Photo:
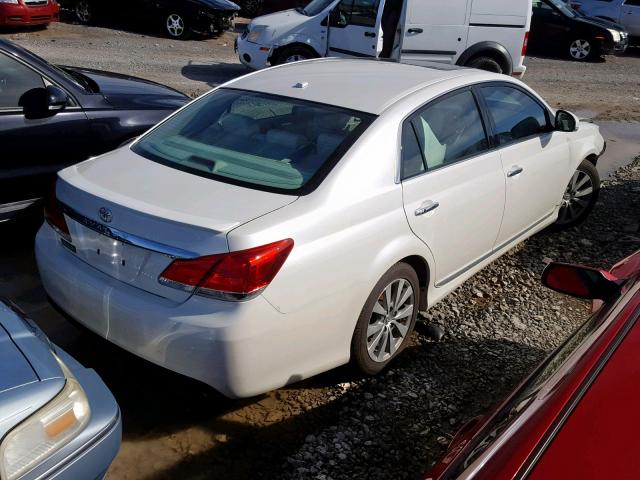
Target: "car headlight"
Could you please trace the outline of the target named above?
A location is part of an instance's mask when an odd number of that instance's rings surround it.
[[[55,398],[8,433],[0,446],[0,477],[4,480],[14,480],[36,467],[80,434],[87,424],[90,417],[90,407],[86,396],[81,386],[61,360],[56,357],[66,377],[66,382],[64,388]]]
[[[248,41],[256,43],[260,38],[265,31],[265,27],[255,27],[250,30],[248,35],[247,38]]]
[[[608,29],[609,33],[612,35],[614,43],[615,41],[616,43],[621,41],[621,36],[619,31],[611,29]]]

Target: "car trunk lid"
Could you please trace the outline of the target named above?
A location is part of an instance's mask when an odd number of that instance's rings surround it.
[[[148,160],[134,153],[126,147],[100,157],[63,170],[59,175],[57,195],[63,206],[71,238],[66,247],[80,259],[107,275],[144,290],[177,301],[185,301],[190,293],[159,284],[158,277],[174,258],[187,258],[228,252],[227,233],[236,227],[294,202],[298,197],[254,190],[201,177]]]

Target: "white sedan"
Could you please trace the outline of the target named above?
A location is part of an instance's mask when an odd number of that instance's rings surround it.
[[[203,381],[230,397],[252,396],[319,373],[351,361],[368,375],[380,371],[406,347],[419,311],[433,305],[484,266],[546,226],[569,227],[582,221],[596,202],[600,181],[594,165],[605,146],[597,126],[579,121],[569,112],[552,110],[537,94],[517,80],[477,70],[439,67],[428,68],[377,61],[320,59],[272,68],[236,79],[196,100],[128,146],[61,171],[35,245],[41,279],[51,300],[76,321],[121,347],[169,369]]]

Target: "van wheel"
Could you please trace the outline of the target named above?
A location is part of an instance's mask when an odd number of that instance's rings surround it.
[[[316,58],[317,58],[316,53],[311,49],[307,47],[300,45],[296,45],[287,47],[278,53],[275,58],[275,62],[271,62],[275,65],[278,65]]]
[[[351,349],[351,355],[352,361],[359,370],[368,375],[376,374],[383,369],[406,347],[415,325],[419,306],[419,283],[417,274],[412,267],[405,263],[398,263],[391,268],[378,282],[369,296],[360,314],[352,340]]]
[[[491,57],[481,56],[473,59],[467,63],[469,67],[502,74],[503,70],[499,63]]]
[[[571,228],[583,222],[592,210],[598,198],[600,187],[600,178],[596,168],[589,160],[583,160],[570,180],[563,196],[557,220],[552,226],[552,230],[558,231]]]

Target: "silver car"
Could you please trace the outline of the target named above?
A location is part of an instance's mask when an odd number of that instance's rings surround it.
[[[640,37],[640,0],[570,0],[571,6],[590,17],[595,17],[605,19],[619,24],[625,27],[630,35],[636,37]]]
[[[60,480],[95,479],[102,478],[118,451],[121,439],[121,420],[118,406],[113,396],[94,371],[83,367],[61,349],[51,344],[45,335],[14,305],[0,301],[0,440],[0,479],[5,480],[55,479]]]

